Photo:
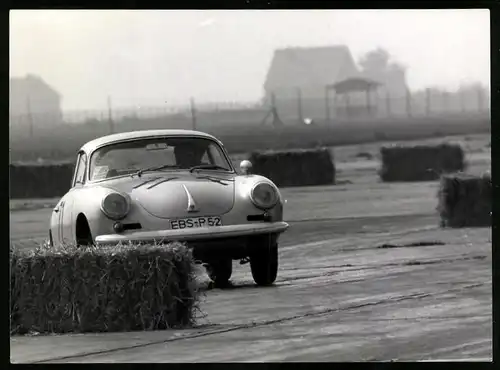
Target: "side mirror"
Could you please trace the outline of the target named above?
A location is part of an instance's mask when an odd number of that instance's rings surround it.
[[[252,167],[252,163],[248,160],[242,160],[240,164],[240,169],[242,173],[242,174],[246,175],[250,174],[250,171]]]

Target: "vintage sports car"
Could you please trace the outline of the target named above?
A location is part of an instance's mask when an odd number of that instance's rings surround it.
[[[174,241],[182,241],[192,248],[195,259],[205,264],[210,278],[216,283],[225,283],[230,279],[232,272],[232,260],[239,260],[243,263],[249,262],[254,280],[258,285],[270,285],[276,280],[278,265],[278,236],[289,227],[283,220],[283,202],[280,192],[273,182],[262,176],[250,174],[251,163],[245,160],[240,164],[242,175],[237,174],[221,142],[211,135],[202,132],[183,130],[146,130],[109,135],[90,141],[79,150],[70,190],[62,198],[52,212],[49,235],[49,244],[66,243],[105,245],[123,242],[144,243]]]

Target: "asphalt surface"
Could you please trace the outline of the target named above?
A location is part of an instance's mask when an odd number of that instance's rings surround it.
[[[280,268],[276,285],[266,288],[255,288],[248,266],[235,262],[231,288],[211,290],[206,276],[200,271],[199,279],[202,293],[201,311],[197,313],[197,326],[191,329],[147,332],[61,335],[17,336],[11,338],[11,362],[185,362],[270,361],[413,361],[457,359],[492,361],[492,307],[491,228],[442,230],[438,227],[439,221],[435,208],[437,204],[437,182],[409,184],[385,184],[377,183],[375,169],[345,165],[340,177],[353,183],[338,186],[284,189],[286,219],[292,225],[280,240]],[[50,209],[11,212],[11,236],[14,242],[29,248],[45,237]],[[473,171],[490,165],[478,159]]]

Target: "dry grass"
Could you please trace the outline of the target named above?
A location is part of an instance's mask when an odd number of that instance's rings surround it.
[[[490,174],[479,177],[462,174],[459,175],[448,175],[441,178],[440,188],[438,194],[438,209],[441,219],[441,226],[446,227],[491,227],[492,195],[492,186]]]
[[[383,182],[405,181],[429,181],[438,180],[442,173],[443,174],[463,171],[466,165],[464,151],[460,145],[443,143],[439,145],[396,146],[381,148],[382,167],[379,175]]]
[[[331,154],[329,150],[325,148],[304,150],[268,152],[255,152],[251,154],[249,159],[253,165],[252,172],[258,174],[262,175],[270,179],[279,187],[302,186],[327,185],[335,183],[335,168]]]
[[[45,333],[88,332],[102,332],[163,329],[186,326],[193,323],[194,310],[197,306],[197,293],[194,264],[190,250],[182,244],[174,243],[166,245],[125,245],[79,248],[72,246],[50,247],[42,246],[31,252],[23,252],[11,246],[10,251],[10,282],[11,310],[10,314],[11,334],[23,334],[31,331]]]

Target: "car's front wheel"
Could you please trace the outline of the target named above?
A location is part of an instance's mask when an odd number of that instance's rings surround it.
[[[253,278],[256,284],[260,286],[268,286],[273,284],[276,280],[278,269],[278,243],[272,243],[268,245],[260,245],[259,248],[255,248],[254,252],[250,255],[250,265]]]
[[[206,265],[206,269],[209,277],[215,284],[217,286],[223,286],[227,284],[232,274],[232,259],[221,259],[223,260],[212,261]]]

